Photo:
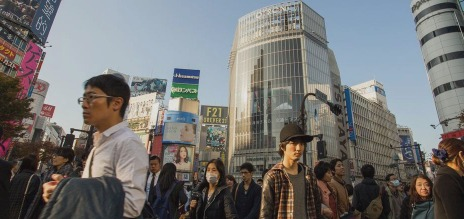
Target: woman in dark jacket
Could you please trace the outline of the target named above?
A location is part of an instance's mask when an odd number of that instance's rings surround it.
[[[426,176],[420,173],[411,180],[410,191],[411,195],[406,198],[403,202],[401,210],[401,219],[434,219],[434,212],[432,191],[433,185],[432,181]]]
[[[14,177],[11,182],[10,197],[10,202],[11,204],[9,209],[10,219],[14,219],[25,218],[27,213],[30,208],[33,212],[33,208],[37,207],[33,203],[34,199],[40,198],[40,191],[41,181],[39,176],[35,174],[38,164],[38,159],[34,155],[30,155],[22,159],[22,163],[18,172]]]
[[[438,149],[433,149],[432,161],[439,166],[435,180],[435,185],[433,189],[435,219],[458,219],[464,217],[464,142],[458,139],[450,138],[441,141],[438,146]]]
[[[234,219],[238,218],[236,210],[232,196],[226,184],[225,175],[225,170],[223,162],[218,159],[214,159],[209,161],[206,167],[206,173],[202,182],[199,186],[197,190],[200,194],[200,197],[196,197],[190,202],[191,209],[190,214],[190,218],[195,219],[213,219],[217,218],[226,219]]]
[[[176,181],[176,166],[172,163],[166,163],[163,167],[160,173],[158,182],[154,190],[149,192],[154,192],[154,204],[153,208],[158,208],[164,203],[160,203],[158,199],[162,197],[170,190],[171,190],[168,200],[169,202],[169,211],[170,213],[169,218],[159,218],[162,219],[176,219],[180,217],[178,209],[184,209],[184,205],[187,201],[187,197],[183,188],[183,182]]]

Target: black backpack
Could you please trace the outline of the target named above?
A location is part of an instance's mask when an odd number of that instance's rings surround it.
[[[174,182],[162,197],[159,184],[156,185],[155,188],[156,199],[153,204],[153,208],[155,216],[155,218],[160,219],[170,219],[171,217],[169,203],[170,205],[170,196],[174,188],[177,184],[177,182]]]

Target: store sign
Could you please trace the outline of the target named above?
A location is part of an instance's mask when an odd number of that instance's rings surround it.
[[[3,44],[4,45],[0,45],[0,53],[4,55],[10,60],[14,60],[14,59],[16,55],[16,54],[11,47],[8,46]]]
[[[203,105],[202,107],[201,105],[201,114],[203,118],[203,123],[206,124],[219,124],[226,125],[227,123],[228,111],[228,107],[214,106],[207,106]]]
[[[49,117],[47,118],[52,118],[55,110],[55,106],[50,105],[46,104],[43,104],[42,109],[40,115],[40,116]]]
[[[431,1],[429,0],[420,0],[418,1],[413,5],[411,9],[412,11],[413,14],[417,9],[419,9],[422,4]]]
[[[13,69],[17,69],[15,70],[19,69],[19,66],[10,61],[3,56],[0,55],[0,63],[1,63],[6,66]]]

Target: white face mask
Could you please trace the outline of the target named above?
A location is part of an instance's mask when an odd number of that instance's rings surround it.
[[[389,181],[394,185],[392,186],[396,187],[400,186],[400,184],[399,180],[392,180],[394,181]]]
[[[212,173],[208,172],[206,174],[206,178],[209,183],[212,184],[216,184],[218,182],[218,178],[217,174]]]

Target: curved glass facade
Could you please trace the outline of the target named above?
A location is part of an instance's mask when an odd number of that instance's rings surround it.
[[[296,121],[299,115],[300,105],[305,94],[310,92],[315,93],[316,89],[327,95],[327,100],[333,100],[334,81],[340,81],[337,67],[335,74],[331,71],[325,29],[324,19],[305,4],[301,2],[288,2],[262,8],[246,15],[239,19],[229,63],[230,70],[229,127],[229,164],[231,173],[237,173],[240,165],[245,162],[251,162],[257,167],[258,173],[263,170],[269,168],[281,159],[277,152],[281,128],[287,123]],[[336,124],[337,120],[331,113],[326,105],[310,96],[305,103],[307,115],[307,129],[309,134],[318,134],[323,133],[328,146],[328,155],[338,156],[336,147],[329,148],[338,144],[339,131]],[[316,140],[308,146],[307,153],[314,144]],[[308,153],[308,163],[312,163],[310,156]]]

